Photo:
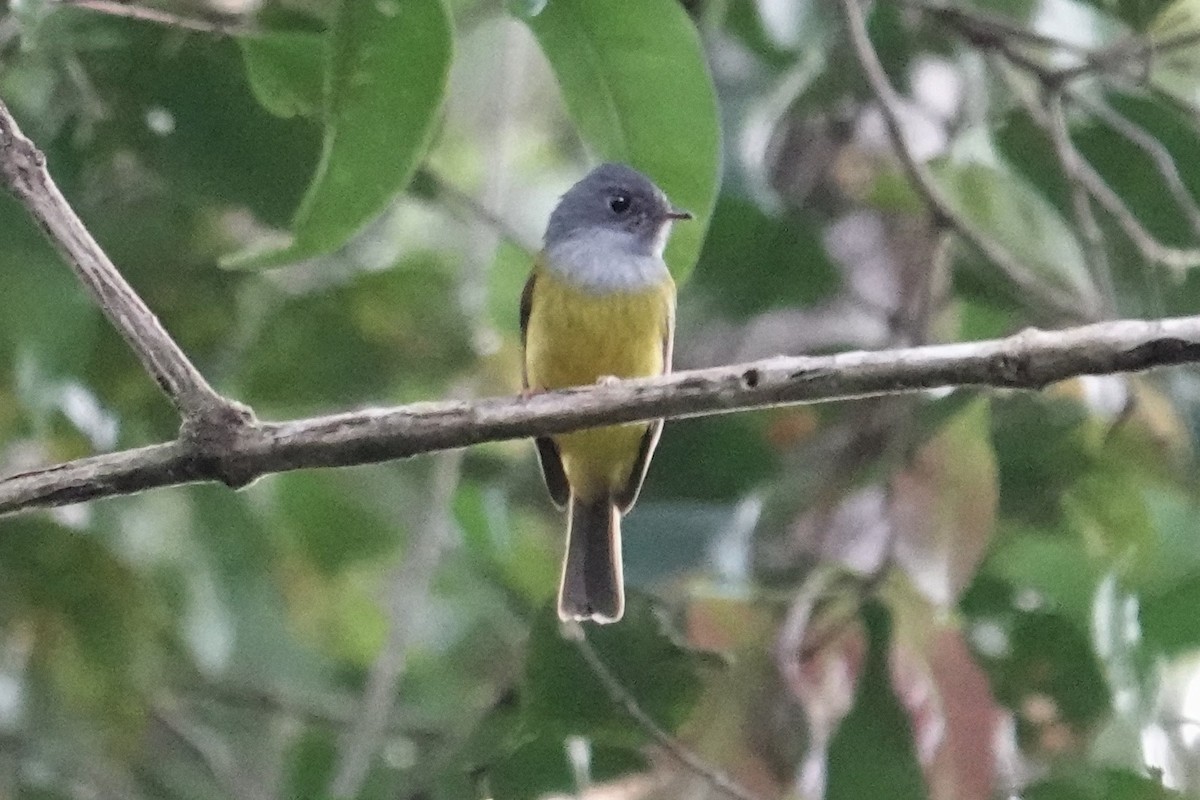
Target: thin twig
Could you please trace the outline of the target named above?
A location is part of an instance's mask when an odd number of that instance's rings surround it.
[[[958,29],[961,33],[974,37],[986,37],[993,40],[1010,39],[1041,48],[1065,50],[1081,56],[1090,55],[1091,48],[1040,33],[1002,16],[974,9],[964,8],[933,0],[903,0],[904,4],[923,12],[940,22]]]
[[[1165,245],[1149,232],[1135,214],[1097,171],[1085,160],[1081,158],[1079,178],[1092,196],[1116,221],[1144,259],[1151,263],[1158,263],[1173,271],[1179,277],[1200,263],[1200,248],[1178,248]]]
[[[413,633],[423,615],[423,607],[428,597],[436,569],[450,536],[452,526],[450,508],[460,477],[462,451],[449,451],[440,455],[433,465],[428,503],[416,525],[404,558],[388,579],[388,596],[386,606],[388,625],[387,640],[369,672],[359,712],[348,733],[329,790],[331,798],[352,798],[358,795],[368,775],[372,760],[379,751],[387,734],[397,686],[405,670]]]
[[[453,184],[436,171],[426,167],[419,171],[418,176],[428,181],[440,197],[477,221],[482,222],[511,244],[531,256],[539,249],[527,240],[499,215],[494,212],[482,202]]]
[[[1070,190],[1073,214],[1082,239],[1087,262],[1094,280],[1100,287],[1107,315],[1115,313],[1116,305],[1115,289],[1103,234],[1091,204],[1091,198],[1081,174],[1084,165],[1082,156],[1072,143],[1060,91],[1048,90],[1045,94],[1045,111],[1049,130],[1056,154]]]
[[[1157,138],[1144,128],[1123,115],[1105,101],[1086,96],[1079,92],[1069,90],[1063,94],[1066,99],[1082,108],[1105,125],[1138,147],[1151,158],[1176,202],[1187,217],[1194,232],[1200,237],[1200,206],[1185,184],[1173,156]]]
[[[694,417],[748,409],[905,393],[952,386],[985,386],[1034,389],[1077,375],[1127,372],[1200,361],[1200,315],[1151,321],[1121,320],[1055,331],[1028,330],[1004,339],[810,357],[781,357],[597,386],[572,388],[523,397],[497,397],[466,402],[442,401],[274,423],[250,423],[220,449],[203,458],[179,441],[67,462],[0,480],[0,515],[28,508],[61,505],[166,486],[215,480],[240,486],[264,474],[298,469],[371,463],[488,442],[566,432],[596,426],[661,418]]]
[[[192,752],[205,767],[217,785],[226,796],[256,800],[266,800],[267,794],[258,786],[249,780],[237,763],[232,749],[228,743],[187,718],[173,699],[168,698],[152,704],[151,715]]]
[[[637,700],[604,662],[589,640],[581,625],[573,624],[569,637],[575,644],[580,653],[611,699],[660,746],[686,768],[700,776],[714,788],[738,800],[761,800],[757,796],[717,768],[707,762],[664,729],[643,710]]]
[[[186,700],[192,704],[206,706],[219,705],[227,709],[235,709],[296,719],[308,724],[340,729],[346,728],[358,717],[354,705],[355,697],[345,693],[314,694],[310,691],[302,694],[272,689],[200,680],[200,685],[186,689]],[[432,725],[411,719],[407,709],[401,708],[391,717],[387,731],[390,735],[426,740],[440,740],[446,735]]]
[[[1137,61],[1142,66],[1138,80],[1144,80],[1149,76],[1152,59],[1156,56],[1200,43],[1200,29],[1177,34],[1155,42],[1152,36],[1127,38],[1099,50],[1092,51],[1081,64],[1056,70],[1053,75],[1054,82],[1061,87],[1072,81],[1095,73],[1127,68],[1130,61]]]
[[[119,0],[54,0],[55,4],[64,7],[78,8],[102,14],[140,21],[189,31],[222,36],[262,36],[261,30],[240,20],[205,19],[180,15],[166,10]]]
[[[1057,130],[1061,121],[1062,130],[1066,131],[1065,116],[1059,122],[1048,111],[1038,106],[1014,87],[1013,94],[1025,107],[1033,121],[1050,135],[1072,191],[1080,186],[1112,216],[1146,262],[1165,266],[1178,276],[1200,264],[1200,248],[1176,248],[1160,242],[1142,223],[1121,197],[1113,190],[1099,173],[1079,152],[1070,137]],[[1051,97],[1068,91],[1041,74],[1035,72],[1044,93]],[[1008,51],[1000,47],[997,51],[1016,67],[1028,70],[1025,64],[1014,61]],[[1110,276],[1104,292],[1111,298],[1114,294]]]
[[[1054,314],[1073,320],[1094,319],[1097,313],[1087,298],[1079,298],[1075,293],[1048,285],[1032,273],[1001,245],[977,230],[947,199],[926,167],[916,159],[905,141],[898,111],[901,101],[890,82],[868,36],[865,20],[857,0],[840,0],[857,60],[878,101],[886,127],[900,162],[914,187],[938,222],[950,227],[995,265],[1016,288]]]
[[[198,439],[216,435],[209,428],[227,430],[249,421],[248,411],[222,397],[211,387],[112,263],[75,213],[48,173],[44,156],[30,139],[24,136],[5,104],[0,100],[0,182],[11,191],[40,225],[107,316],[136,354],[145,368],[184,417],[185,428]]]

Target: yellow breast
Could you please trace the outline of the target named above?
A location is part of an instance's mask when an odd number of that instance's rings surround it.
[[[623,378],[652,376],[662,373],[664,368],[664,347],[673,316],[674,286],[669,277],[661,284],[645,291],[595,294],[575,289],[547,270],[539,269],[534,287],[530,316],[526,332],[526,369],[530,388],[553,389],[593,383],[603,375]]]
[[[535,390],[594,384],[602,376],[626,378],[655,376],[663,372],[674,313],[674,285],[669,277],[662,283],[645,291],[596,294],[578,290],[545,269],[537,269],[525,339],[525,368],[529,387]],[[569,483],[575,491],[589,497],[625,485],[647,426],[646,422],[586,430],[556,437]]]

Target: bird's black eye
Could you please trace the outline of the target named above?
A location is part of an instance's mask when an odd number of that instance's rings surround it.
[[[609,205],[612,212],[620,214],[625,212],[630,208],[631,202],[629,196],[622,194],[615,194],[609,200]]]

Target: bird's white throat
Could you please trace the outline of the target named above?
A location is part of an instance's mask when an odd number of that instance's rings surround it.
[[[662,256],[668,226],[663,226],[663,231],[648,252],[643,244],[633,235],[627,232],[600,228],[588,229],[547,247],[545,253],[545,267],[578,288],[594,293],[639,291],[661,284],[669,274]]]

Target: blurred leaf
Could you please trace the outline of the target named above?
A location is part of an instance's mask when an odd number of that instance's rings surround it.
[[[400,542],[396,527],[364,508],[355,486],[347,485],[345,472],[310,471],[285,473],[274,478],[272,487],[279,502],[279,520],[285,529],[299,540],[304,551],[323,574],[330,577],[352,562],[383,558]]]
[[[1027,800],[1181,800],[1187,795],[1167,789],[1158,781],[1151,777],[1129,771],[1109,768],[1082,771],[1077,774],[1045,780],[1026,789],[1023,795]]]
[[[97,328],[101,322],[100,313],[70,269],[55,253],[20,208],[6,195],[0,195],[0,226],[7,240],[0,254],[0,270],[4,275],[4,289],[0,293],[0,375],[10,374],[19,359],[32,359],[40,373],[56,378],[80,375],[88,359]]]
[[[551,0],[540,14],[527,20],[557,77],[568,110],[584,139],[601,160],[625,162],[647,173],[668,195],[675,205],[691,211],[697,219],[675,225],[666,258],[677,281],[685,279],[696,261],[715,202],[720,174],[720,128],[715,93],[697,31],[677,0]]]
[[[999,472],[1001,514],[1013,521],[1026,521],[1037,524],[1058,521],[1061,512],[1059,501],[1064,490],[1094,466],[1084,430],[1086,415],[1078,403],[1057,397],[1020,394],[997,399],[993,404],[992,434]]]
[[[5,520],[0,541],[0,584],[6,588],[0,597],[0,619],[5,621],[7,637],[23,636],[42,674],[70,713],[90,713],[105,721],[104,733],[131,741],[138,735],[151,688],[160,677],[156,672],[158,644],[170,635],[159,602],[130,566],[119,561],[98,538],[81,535],[43,518],[31,517]]]
[[[325,668],[323,657],[295,636],[279,577],[275,574],[277,547],[258,517],[250,513],[245,502],[232,502],[226,490],[211,486],[193,486],[186,490],[193,507],[194,538],[204,559],[215,574],[222,602],[226,605],[235,624],[233,652],[225,674],[228,679],[269,686],[299,684],[312,680]]]
[[[534,17],[541,13],[546,7],[548,0],[506,0],[506,7],[511,14],[520,18],[529,18]]]
[[[538,737],[523,744],[488,772],[488,783],[495,800],[536,800],[551,794],[576,796],[578,787],[568,755],[566,742],[560,738]],[[597,782],[611,779],[645,769],[647,762],[637,751],[632,749],[589,745],[590,779]]]
[[[1090,622],[1092,598],[1101,577],[1096,567],[1080,546],[1078,538],[1068,534],[1029,529],[1010,528],[1003,531],[982,569],[987,574],[1004,578],[1015,592],[1025,593],[1028,601],[1070,618],[1082,630],[1086,630]]]
[[[306,119],[281,120],[261,108],[247,83],[239,50],[231,41],[205,37],[171,38],[174,32],[160,26],[135,25],[129,29],[129,46],[100,48],[83,54],[82,66],[106,100],[111,121],[99,129],[93,151],[66,151],[76,158],[86,156],[99,162],[111,157],[111,186],[97,198],[100,213],[87,220],[90,226],[101,225],[97,236],[118,264],[127,269],[127,255],[112,250],[111,238],[102,235],[109,225],[119,234],[128,226],[145,238],[144,244],[164,247],[171,257],[154,259],[159,270],[179,260],[179,250],[164,239],[158,221],[157,238],[141,229],[147,223],[133,214],[112,219],[114,195],[124,208],[154,190],[167,190],[171,203],[155,197],[159,219],[198,199],[225,208],[246,208],[268,225],[282,224],[301,195],[320,146],[316,128]],[[56,180],[63,182],[63,159],[52,162]],[[65,190],[75,203],[82,198],[68,184]]]
[[[321,162],[292,224],[292,241],[287,247],[265,253],[246,251],[226,257],[224,266],[248,269],[272,267],[335,251],[378,215],[405,185],[428,147],[441,102],[451,57],[451,26],[442,0],[343,0],[333,32],[332,56],[326,80],[325,135]]]
[[[905,467],[893,476],[891,484],[891,513],[895,534],[895,558],[930,602],[949,607],[969,583],[990,542],[997,521],[998,483],[996,462],[989,435],[990,408],[987,398],[977,398],[924,444]]]
[[[453,302],[454,283],[437,258],[428,253],[414,255],[393,269],[360,275],[349,284],[290,299],[265,320],[262,335],[240,365],[243,391],[248,401],[289,409],[382,400],[400,380],[415,395],[434,390],[470,359],[469,327],[461,320],[457,304]]]
[[[1179,583],[1200,575],[1200,549],[1196,545],[1196,521],[1200,516],[1200,509],[1194,497],[1179,491],[1170,491],[1164,488],[1148,488],[1143,493],[1143,499],[1150,518],[1156,546],[1149,548],[1141,569],[1132,576],[1136,581],[1136,587],[1144,597],[1167,591]]]
[[[488,785],[495,800],[535,800],[548,794],[572,795],[576,789],[574,775],[567,758],[565,741],[561,738],[539,737],[518,746],[514,751],[488,771]]]
[[[515,339],[519,333],[518,301],[530,273],[531,263],[530,255],[522,249],[507,241],[501,241],[496,248],[494,260],[487,272],[490,324],[500,331],[507,332]]]
[[[711,567],[711,556],[717,541],[727,534],[737,512],[737,506],[731,503],[708,503],[696,500],[676,501],[643,499],[622,522],[625,578],[628,585],[636,587],[652,587],[682,576],[704,571]],[[746,551],[744,563],[749,565],[750,555]]]
[[[888,610],[877,600],[868,600],[861,608],[860,617],[865,629],[867,642],[865,661],[858,679],[854,703],[830,740],[828,751],[826,800],[858,800],[869,797],[886,797],[898,800],[926,798],[926,790],[913,739],[913,733],[908,717],[893,688],[889,657],[892,647],[892,627]]]
[[[494,487],[483,488],[469,483],[459,489],[454,502],[455,518],[462,529],[468,551],[478,559],[479,568],[503,587],[523,610],[541,607],[553,594],[560,572],[560,554],[547,548],[544,528],[526,519],[512,519],[513,513],[503,492]]]
[[[329,731],[310,728],[301,732],[287,754],[285,767],[286,787],[283,796],[298,798],[325,798],[328,784],[337,763],[337,740]]]
[[[746,319],[773,308],[809,305],[832,294],[840,284],[839,275],[825,250],[818,231],[801,219],[781,219],[768,216],[748,200],[723,196],[717,204],[697,268],[695,282],[715,309],[738,319]]]
[[[247,77],[257,99],[269,112],[282,118],[315,116],[323,106],[324,77],[328,56],[326,49],[326,37],[319,34],[300,32],[279,32],[256,37],[245,37],[238,40],[243,56]]]
[[[1193,41],[1185,46],[1162,48],[1150,56],[1150,82],[1156,88],[1191,108],[1196,108],[1200,103],[1200,43]],[[1147,33],[1152,44],[1160,46],[1169,44],[1174,40],[1188,37],[1200,32],[1200,5],[1194,0],[1176,0],[1160,10],[1148,26]]]
[[[1200,620],[1195,612],[1200,605],[1200,576],[1193,572],[1167,590],[1142,598],[1139,610],[1139,617],[1142,633],[1150,647],[1157,653],[1174,654],[1192,650],[1200,641]],[[1190,530],[1194,537],[1195,528],[1193,524]]]
[[[706,502],[734,501],[740,499],[778,469],[779,458],[766,441],[763,431],[765,414],[747,413],[671,421],[664,426],[664,432],[652,463],[642,496],[646,499],[688,498]],[[712,469],[712,454],[719,454],[721,469]]]
[[[907,690],[898,689],[897,693],[906,703],[917,741],[924,741],[926,735],[943,727],[936,753],[925,768],[932,800],[985,800],[992,797],[999,772],[995,755],[995,741],[1006,726],[1006,718],[992,694],[986,674],[967,647],[962,630],[944,624],[939,627],[929,626],[934,632],[934,638],[917,656],[926,659],[929,679],[936,691],[932,694],[922,692],[922,684],[917,683]]]
[[[1091,303],[1096,294],[1080,246],[1072,230],[1048,201],[1020,176],[992,157],[982,159],[972,154],[965,153],[935,165],[934,173],[950,204],[979,231],[1002,245],[1037,277],[1052,286],[1073,292],[1081,303]]]
[[[588,737],[594,743],[633,747],[648,740],[648,733],[631,723],[624,709],[610,697],[573,642],[564,638],[554,609],[547,607],[533,620],[522,691],[524,727],[528,730],[559,737],[576,734]],[[700,655],[683,649],[665,632],[662,620],[643,595],[629,595],[625,616],[619,625],[587,627],[588,639],[605,665],[636,700],[643,711],[665,730],[673,731],[683,722],[699,695],[701,684],[699,673]]]
[[[1055,755],[1065,755],[1082,747],[1092,727],[1109,711],[1111,700],[1108,686],[1092,648],[1087,629],[1081,629],[1060,615],[1043,611],[1030,611],[1016,616],[1008,632],[1007,653],[986,663],[997,699],[1017,714],[1018,735],[1025,747]]]

